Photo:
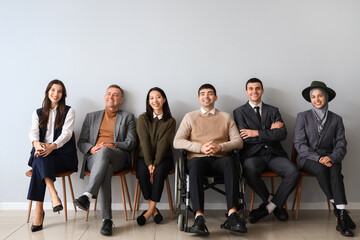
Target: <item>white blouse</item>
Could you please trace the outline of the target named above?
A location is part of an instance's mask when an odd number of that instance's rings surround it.
[[[62,132],[60,136],[54,141],[55,144],[57,144],[57,148],[60,148],[67,142],[71,139],[73,131],[75,119],[75,111],[71,108],[70,108],[66,116],[65,121],[62,128]],[[55,122],[56,116],[56,111],[57,107],[55,108],[50,110],[49,115],[49,119],[48,119],[46,135],[44,141],[44,143],[53,143]],[[39,118],[35,110],[32,115],[32,124],[29,136],[31,142],[35,141],[39,141],[39,131],[40,133],[39,124]]]

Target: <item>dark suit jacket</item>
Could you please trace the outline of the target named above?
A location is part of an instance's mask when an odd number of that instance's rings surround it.
[[[279,121],[283,122],[280,114],[278,108],[268,105],[263,102],[262,106],[261,125],[259,122],[255,112],[248,102],[247,103],[234,110],[233,113],[235,121],[239,130],[244,129],[250,129],[259,131],[259,136],[250,138],[244,139],[244,147],[241,151],[241,155],[242,159],[244,159],[252,156],[259,151],[262,147],[266,145],[273,155],[288,157],[287,154],[284,150],[280,142],[285,139],[287,135],[287,131],[285,125],[282,128],[270,130],[271,124],[275,122]]]
[[[333,163],[340,163],[343,159],[346,153],[346,149],[347,143],[345,137],[345,131],[342,118],[333,112],[329,111],[321,136],[319,136],[317,128],[317,120],[311,109],[300,113],[297,116],[295,128],[294,145],[298,153],[297,162],[300,168],[301,168],[306,160],[318,161],[320,157],[327,156],[331,159]]]
[[[114,141],[115,147],[123,150],[128,153],[128,158],[130,158],[130,152],[134,150],[136,145],[136,127],[134,115],[125,111],[119,110],[117,113],[116,117],[114,133]],[[80,175],[81,178],[84,178],[84,172],[86,167],[86,163],[87,159],[90,155],[89,151],[92,147],[96,145],[98,134],[105,110],[101,110],[96,112],[88,113],[84,121],[81,132],[78,142],[78,147],[81,152],[85,154],[83,163]]]

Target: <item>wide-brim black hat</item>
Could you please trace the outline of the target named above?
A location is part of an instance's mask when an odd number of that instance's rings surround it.
[[[325,83],[320,81],[313,81],[309,87],[305,88],[302,92],[302,96],[309,102],[311,102],[310,95],[310,91],[315,88],[319,88],[323,89],[327,92],[329,96],[328,101],[329,102],[336,97],[336,92],[332,89],[328,87],[327,87]]]

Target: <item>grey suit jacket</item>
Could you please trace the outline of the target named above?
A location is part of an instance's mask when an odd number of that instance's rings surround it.
[[[340,163],[343,159],[346,153],[347,142],[345,138],[345,131],[342,118],[333,112],[329,111],[321,136],[318,134],[316,117],[311,109],[300,113],[297,116],[295,128],[294,145],[298,153],[297,162],[299,167],[302,168],[305,161],[308,160],[318,161],[320,157],[327,156],[331,159],[333,163]]]
[[[123,150],[128,153],[128,158],[130,158],[130,152],[134,150],[136,145],[136,125],[134,115],[125,111],[119,110],[117,113],[116,117],[114,133],[114,141],[115,147]],[[100,127],[103,117],[105,110],[97,111],[96,112],[88,113],[83,123],[81,133],[78,142],[78,147],[81,152],[85,154],[83,163],[82,168],[80,174],[80,178],[84,178],[84,173],[86,166],[87,159],[90,155],[89,151],[92,147],[96,145],[97,140]]]
[[[259,136],[250,138],[244,139],[244,146],[241,152],[241,158],[244,159],[252,156],[257,153],[265,144],[273,154],[279,156],[287,157],[287,154],[284,150],[280,142],[285,139],[287,135],[287,131],[285,125],[282,128],[270,130],[271,124],[275,122],[279,121],[283,122],[280,114],[278,108],[268,105],[263,102],[262,107],[261,124],[259,122],[255,112],[248,102],[247,103],[234,110],[233,113],[235,121],[239,130],[244,129],[250,129],[259,131]]]

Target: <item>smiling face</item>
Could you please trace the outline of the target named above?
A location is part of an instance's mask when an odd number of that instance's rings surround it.
[[[111,87],[107,89],[105,96],[105,103],[106,107],[107,107],[111,110],[113,110],[118,109],[119,105],[123,102],[123,97],[121,93],[120,89],[113,87]]]
[[[198,100],[201,105],[202,108],[207,111],[211,111],[214,107],[215,102],[217,101],[217,97],[215,94],[214,90],[209,88],[203,88],[205,89],[201,89],[199,93]]]
[[[326,101],[325,96],[319,89],[314,89],[311,93],[310,99],[311,97],[311,102],[313,105],[315,107],[319,109],[323,108],[324,105]]]
[[[255,105],[258,105],[261,101],[262,94],[264,93],[264,89],[262,87],[260,82],[256,82],[252,83],[251,82],[247,84],[246,92],[245,92],[248,97],[250,102]]]
[[[48,92],[48,97],[51,102],[51,108],[55,108],[58,104],[61,99],[62,99],[63,93],[63,89],[61,85],[57,84],[53,84]]]
[[[149,95],[148,102],[151,107],[156,115],[160,115],[163,114],[163,105],[166,101],[166,100],[161,94],[159,91],[154,90],[149,93]]]

